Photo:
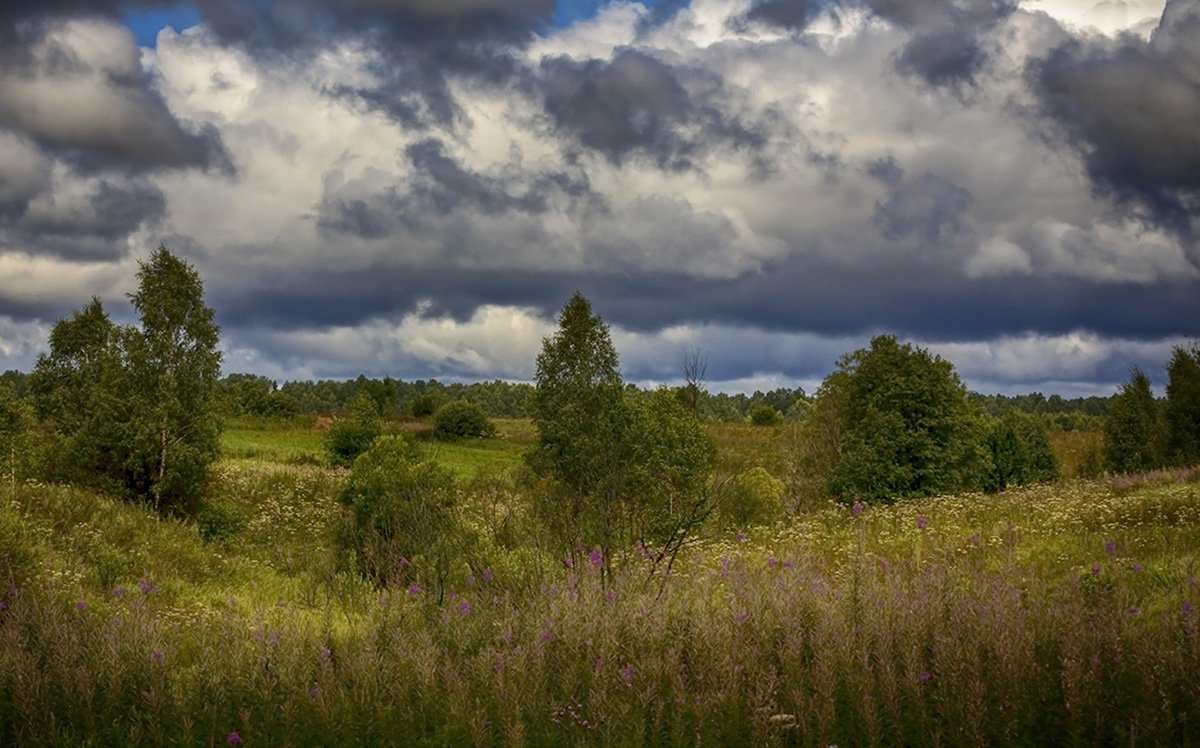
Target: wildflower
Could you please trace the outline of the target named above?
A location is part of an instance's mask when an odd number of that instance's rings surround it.
[[[779,564],[779,559],[773,556],[768,559],[768,566],[773,568]]]
[[[76,609],[80,611],[84,611],[87,607],[85,601],[78,601],[75,605]]]
[[[1093,576],[1098,576],[1101,572],[1101,566],[1095,564],[1092,568],[1091,572]]]
[[[474,586],[476,581],[474,575],[468,575],[465,580],[465,584],[469,587]]]
[[[326,646],[321,648],[320,653],[320,660],[329,660],[332,654],[330,648]]]
[[[242,743],[243,739],[239,732],[235,730],[229,733],[226,738],[226,743],[233,745],[237,745]]]
[[[735,614],[735,621],[739,623],[745,622],[749,617],[747,612],[743,611]]]
[[[606,590],[605,595],[605,599],[610,602],[614,601],[616,598],[616,594],[614,590],[610,588],[610,589]]]
[[[314,697],[319,697],[321,694],[321,689],[317,686],[313,686],[310,690],[310,695]]]
[[[622,678],[627,686],[631,686],[633,681],[636,676],[635,669],[631,666],[626,666],[621,672]]]
[[[265,656],[261,656],[258,658],[258,662],[261,667],[266,668],[268,664],[268,660]]]
[[[603,554],[598,550],[592,550],[589,554],[589,561],[593,567],[600,567],[603,563]]]
[[[1130,607],[1127,612],[1129,616],[1137,616],[1140,612],[1140,608],[1136,607]]]
[[[1114,655],[1112,659],[1114,663],[1119,663],[1123,661],[1123,655],[1119,653],[1115,655]]]
[[[1105,548],[1106,552],[1110,553],[1114,553],[1116,549],[1116,543],[1112,540],[1108,540],[1105,544]]]
[[[1193,613],[1194,609],[1193,605],[1189,602],[1184,602],[1182,605],[1182,613],[1185,615],[1189,615]]]
[[[267,643],[272,644],[277,643],[279,638],[278,632],[272,631],[267,637]]]
[[[287,606],[286,602],[284,601],[279,601],[276,605],[280,608],[286,608]]]
[[[378,601],[378,604],[383,607],[388,606],[389,602],[386,596],[381,596]]]
[[[552,631],[546,631],[541,634],[540,639],[543,642],[549,642],[555,640],[556,636]]]
[[[501,672],[504,668],[504,664],[503,659],[493,664],[493,671],[497,673]]]
[[[860,502],[856,502],[852,508],[852,513],[856,516],[861,515],[864,510],[864,505]]]
[[[746,535],[744,532],[741,532],[737,533],[736,538],[737,542],[744,542],[746,539]]]
[[[112,594],[118,597],[122,597],[126,595],[126,590],[122,587],[117,587],[113,589]]]
[[[409,560],[405,557],[399,557],[398,562],[399,566],[402,567],[409,565]]]
[[[976,546],[980,545],[981,541],[981,537],[979,533],[975,533],[970,536],[969,541],[972,545],[976,545]]]
[[[482,580],[489,582],[493,580],[493,573],[489,570],[484,570],[481,574]]]
[[[1144,568],[1142,564],[1135,564],[1132,568],[1132,572],[1136,574],[1141,572]]]
[[[562,562],[564,566],[568,568],[573,567],[574,563],[573,559],[569,556],[563,558]]]
[[[157,590],[157,587],[152,583],[144,579],[138,581],[138,588],[144,593],[148,594]],[[230,604],[233,605],[232,598],[230,598]]]
[[[1091,663],[1095,666],[1099,666],[1101,663],[1101,659],[1097,656],[1093,656],[1091,659]]]
[[[164,653],[160,650],[156,650],[152,653],[151,658],[156,661],[161,661],[164,657]]]
[[[794,566],[793,562],[789,560],[790,561],[784,561],[782,566],[786,569],[792,569]]]
[[[0,602],[0,612],[7,610],[7,606],[4,602]]]
[[[421,584],[413,582],[408,588],[408,594],[413,597],[417,596],[421,591]]]
[[[881,570],[886,571],[890,568],[890,563],[886,560],[881,560],[879,563]]]
[[[9,587],[7,591],[9,597],[15,597],[19,596],[19,589],[15,587]]]
[[[927,671],[922,671],[918,677],[919,681],[923,683],[928,682],[933,678],[932,674]]]
[[[923,517],[919,517],[916,522],[918,529],[922,529],[926,527],[928,523],[927,518]]]
[[[459,613],[464,616],[470,613],[471,608],[469,602],[464,600],[459,607]]]

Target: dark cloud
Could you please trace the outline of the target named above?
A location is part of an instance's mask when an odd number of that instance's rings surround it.
[[[0,20],[0,36],[5,42],[0,48],[0,127],[25,135],[53,154],[70,159],[76,166],[141,170],[161,168],[200,167],[230,170],[230,161],[213,126],[189,128],[175,118],[141,69],[137,49],[129,33],[115,26],[86,32],[58,21],[15,23],[12,6]],[[75,9],[68,3],[59,3],[39,11]]]
[[[747,21],[764,23],[798,31],[805,29],[813,16],[821,10],[823,4],[818,0],[757,0],[743,18]]]
[[[445,144],[435,139],[426,139],[406,147],[404,155],[414,170],[405,184],[391,184],[381,188],[372,188],[353,182],[327,191],[317,209],[319,228],[329,233],[356,236],[368,240],[379,239],[403,232],[420,231],[438,218],[456,214],[466,218],[479,215],[495,217],[511,213],[537,215],[546,212],[552,199],[559,195],[567,202],[586,201],[592,209],[602,209],[602,201],[592,193],[586,175],[582,172],[571,174],[565,172],[529,173],[514,170],[498,175],[481,174],[466,168],[446,152]]]
[[[976,75],[984,66],[987,56],[975,35],[955,27],[941,32],[916,35],[903,49],[898,58],[898,68],[901,72],[919,76],[934,86],[948,86],[973,82]]]
[[[646,53],[626,48],[618,52],[611,61],[591,60],[580,62],[566,58],[553,58],[543,62],[541,86],[547,111],[559,130],[572,134],[583,146],[601,153],[616,165],[635,153],[650,156],[661,168],[689,169],[699,151],[715,141],[723,141],[738,146],[758,146],[764,137],[724,114],[719,108],[695,100],[680,80],[679,71]]]
[[[926,250],[944,245],[963,230],[962,217],[974,200],[969,191],[928,172],[912,182],[896,185],[890,192],[886,201],[876,205],[875,224],[886,239]]]
[[[1045,113],[1061,124],[1083,154],[1089,175],[1100,189],[1122,201],[1141,206],[1152,220],[1192,237],[1192,245],[1200,229],[1196,218],[1200,203],[1200,0],[1169,0],[1158,27],[1149,41],[1126,35],[1115,42],[1071,40],[1031,66],[1029,76]]]

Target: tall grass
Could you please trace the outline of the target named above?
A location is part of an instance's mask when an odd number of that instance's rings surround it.
[[[854,745],[1184,745],[1200,743],[1200,647],[1195,555],[1200,547],[1200,490],[1195,483],[1152,482],[1131,488],[1084,482],[985,496],[949,497],[854,510],[833,504],[756,535],[708,538],[687,551],[668,580],[653,575],[635,551],[626,557],[571,566],[533,552],[473,576],[465,567],[445,601],[419,586],[379,590],[336,566],[331,531],[339,520],[335,473],[314,468],[271,469],[227,462],[215,490],[229,517],[223,533],[174,521],[76,489],[29,485],[5,496],[1,537],[10,547],[0,567],[10,586],[0,596],[0,745],[213,745],[241,739],[247,745],[675,744]]]

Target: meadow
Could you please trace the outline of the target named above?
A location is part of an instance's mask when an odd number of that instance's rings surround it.
[[[344,472],[324,466],[315,420],[230,422],[207,507],[192,521],[180,521],[76,487],[30,484],[0,488],[0,544],[5,587],[0,596],[0,745],[726,745],[1200,745],[1200,589],[1196,582],[1200,529],[1200,475],[1190,470],[1097,481],[1074,480],[993,494],[949,496],[879,505],[820,504],[771,527],[708,531],[687,547],[669,571],[640,548],[572,562],[540,546],[504,473],[534,440],[528,422],[504,421],[495,440],[422,444],[463,478],[466,512],[481,541],[478,556],[462,563],[444,597],[416,583],[383,589],[369,584],[334,551],[346,511],[336,499]],[[745,426],[715,427],[724,466],[779,465],[777,430]]]

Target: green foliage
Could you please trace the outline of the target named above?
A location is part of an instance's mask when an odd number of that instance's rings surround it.
[[[432,461],[422,461],[414,444],[404,436],[386,436],[378,439],[355,462],[340,495],[341,502],[350,508],[350,519],[342,542],[345,549],[353,551],[360,571],[378,584],[394,585],[415,581],[443,589],[455,564],[460,563],[468,549],[467,538],[457,513],[457,486],[454,474]]]
[[[984,477],[983,484],[984,491],[995,492],[1013,486],[1056,480],[1060,473],[1056,458],[1041,420],[1034,416],[1013,410],[1006,413],[995,423],[985,441],[990,455],[990,467]]]
[[[901,344],[892,336],[876,336],[869,347],[842,357],[833,378],[827,380],[830,389],[845,388],[837,397],[843,408],[845,439],[830,485],[836,494],[869,500],[889,500],[904,496],[933,495],[977,488],[987,465],[983,442],[986,432],[982,413],[968,402],[966,389],[948,361],[908,344]]]
[[[264,417],[287,418],[294,416],[298,413],[298,404],[294,396],[276,387],[275,382],[267,377],[245,374],[235,374],[222,379],[219,384],[219,393],[223,408],[228,415],[236,417]]]
[[[23,586],[26,581],[35,574],[42,557],[36,538],[19,514],[4,506],[0,506],[0,585],[5,585],[5,590]]]
[[[1169,378],[1166,390],[1165,420],[1168,461],[1178,465],[1200,464],[1200,345],[1194,345],[1190,350],[1175,346],[1167,369]]]
[[[28,475],[30,468],[30,456],[35,420],[32,408],[28,403],[17,399],[14,386],[7,382],[0,382],[0,480],[8,482],[11,488]]]
[[[738,528],[747,528],[754,525],[768,525],[778,520],[783,514],[784,485],[782,481],[774,477],[763,467],[757,466],[733,476],[724,487],[724,491],[721,500],[721,514],[726,523]]]
[[[332,464],[336,466],[350,466],[358,456],[366,452],[370,447],[373,441],[381,435],[383,430],[382,421],[377,409],[376,401],[366,392],[360,392],[351,400],[349,417],[335,419],[325,438],[325,448]]]
[[[782,422],[783,418],[779,411],[772,406],[765,403],[756,407],[751,413],[749,419],[752,424],[760,426],[769,426],[776,425]]]
[[[151,501],[159,510],[187,513],[195,509],[218,451],[219,425],[215,392],[222,353],[217,349],[219,329],[213,322],[213,310],[203,303],[203,283],[191,266],[161,247],[139,266],[139,290],[130,296],[141,326],[120,328],[112,324],[97,298],[70,318],[58,321],[51,332],[51,354],[40,357],[31,380],[35,407],[49,427],[52,459],[47,466],[48,476],[96,484]]]
[[[434,432],[437,437],[445,439],[472,438],[488,438],[496,435],[496,428],[477,405],[460,399],[445,404],[438,409],[434,418]]]
[[[625,391],[619,372],[617,356],[604,321],[592,314],[589,302],[578,292],[560,311],[558,332],[546,339],[537,361],[537,389],[534,399],[534,421],[539,430],[539,443],[527,458],[535,474],[544,479],[535,488],[537,511],[568,549],[599,546],[603,550],[630,545],[640,540],[679,542],[709,514],[705,496],[708,478],[715,460],[715,446],[697,418],[668,390],[640,394]]]
[[[1105,429],[1105,457],[1109,467],[1115,474],[1147,471],[1162,465],[1162,427],[1159,405],[1154,397],[1148,377],[1135,367],[1129,381],[1123,385],[1111,402]]]

